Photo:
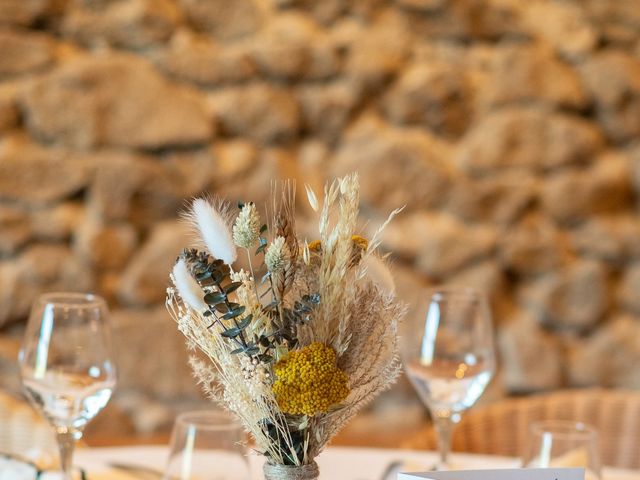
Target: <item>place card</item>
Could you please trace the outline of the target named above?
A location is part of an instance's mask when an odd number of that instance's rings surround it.
[[[538,469],[508,469],[486,470],[469,470],[441,472],[411,473],[400,473],[397,480],[421,480],[425,479],[432,480],[584,480],[586,471],[582,468],[540,468]]]

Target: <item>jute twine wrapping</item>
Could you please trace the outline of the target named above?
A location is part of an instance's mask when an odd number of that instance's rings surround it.
[[[299,466],[273,465],[266,463],[264,464],[263,471],[265,476],[265,480],[316,480],[319,476],[319,469],[314,460],[311,464]]]

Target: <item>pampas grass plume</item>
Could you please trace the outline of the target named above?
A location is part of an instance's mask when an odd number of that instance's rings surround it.
[[[207,306],[203,299],[204,293],[189,271],[185,261],[183,259],[179,259],[173,267],[173,278],[175,286],[182,300],[195,310],[201,312],[207,309]]]
[[[382,259],[375,255],[368,255],[363,260],[365,269],[371,281],[384,293],[388,295],[395,295],[396,290],[394,278],[387,264]]]

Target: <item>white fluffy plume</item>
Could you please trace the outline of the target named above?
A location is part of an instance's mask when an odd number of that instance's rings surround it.
[[[223,260],[227,265],[232,265],[237,257],[237,252],[234,243],[230,223],[226,206],[221,203],[217,206],[207,199],[199,198],[194,200],[190,208],[185,217],[197,234],[198,239],[213,257]]]
[[[174,284],[182,300],[195,310],[201,312],[207,309],[207,306],[203,299],[204,293],[189,271],[185,261],[180,258],[174,266],[172,271]]]

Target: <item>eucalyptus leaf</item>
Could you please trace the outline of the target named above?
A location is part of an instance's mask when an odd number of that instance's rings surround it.
[[[204,301],[209,305],[216,305],[226,300],[226,296],[225,293],[219,292],[213,292],[206,294],[204,297]]]
[[[244,282],[233,282],[225,287],[224,286],[224,291],[227,295],[235,291],[244,284],[242,283]]]
[[[217,284],[219,284],[224,280],[225,276],[222,271],[216,270],[212,272],[212,280]]]
[[[196,275],[196,279],[200,282],[211,278],[211,272],[206,271]]]
[[[225,320],[235,318],[243,314],[247,307],[243,306],[238,306],[240,307],[234,308],[222,316],[222,319]]]
[[[232,327],[221,332],[221,335],[226,338],[234,338],[238,336],[241,332],[241,329],[237,327]]]
[[[253,316],[254,315],[250,314],[249,315],[239,322],[238,327],[239,328],[243,330],[250,324],[253,318]]]

